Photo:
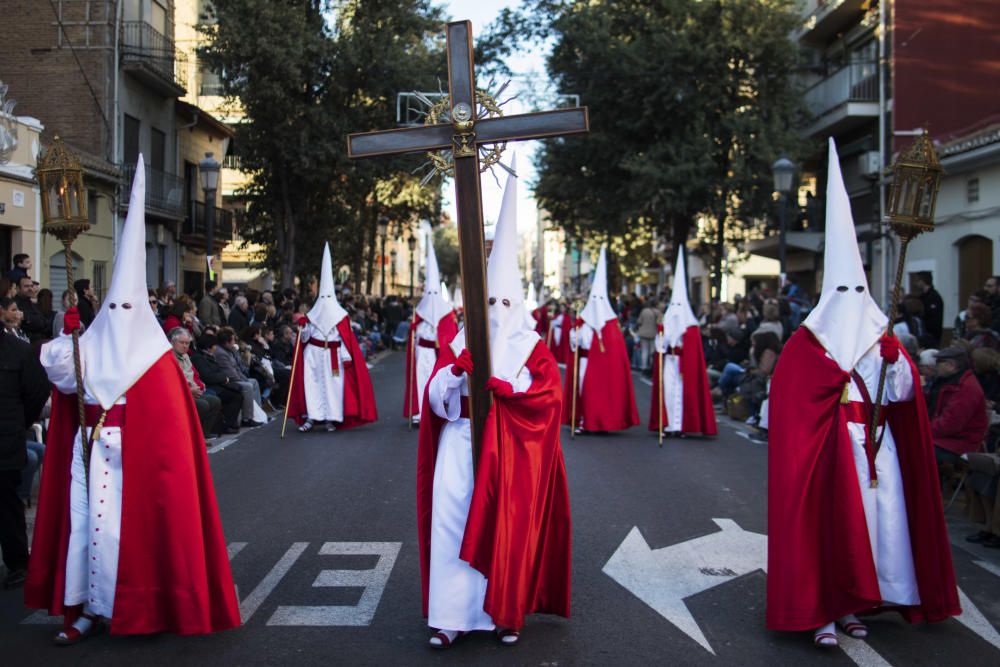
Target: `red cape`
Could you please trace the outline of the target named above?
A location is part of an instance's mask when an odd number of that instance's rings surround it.
[[[556,316],[562,319],[561,335],[560,341],[556,344],[554,333],[549,342],[549,348],[557,362],[564,365],[572,362],[572,352],[569,341],[569,332],[572,327],[572,319],[568,314],[564,314]]]
[[[532,311],[531,314],[536,323],[535,330],[543,340],[545,340],[550,328],[551,320],[552,319],[549,315],[548,309],[546,305],[542,305]]]
[[[410,418],[418,414],[419,402],[418,398],[415,366],[411,363],[413,359],[413,349],[416,325],[419,320],[418,315],[411,327],[407,342],[405,369],[406,373],[405,380],[403,410],[403,418]],[[440,357],[440,350],[446,348],[456,335],[458,330],[457,316],[455,312],[451,311],[440,319],[436,328],[438,345],[437,352]]]
[[[123,429],[123,478],[120,547],[111,633],[118,635],[168,632],[185,635],[210,633],[239,626],[241,621],[204,441],[193,399],[171,350],[167,352],[126,392],[125,423]],[[25,605],[72,619],[78,616],[82,608],[64,606],[66,556],[70,530],[69,506],[72,453],[78,424],[76,396],[57,392],[53,391],[51,419],[27,581],[24,593]]]
[[[344,377],[344,405],[343,410],[344,420],[337,428],[347,429],[363,425],[377,420],[377,412],[372,385],[365,360],[349,322],[349,318],[345,316],[336,326],[338,332],[352,359],[350,367],[341,367]],[[304,343],[298,347],[294,364],[294,372],[290,383],[287,413],[299,425],[305,422],[307,410],[304,387]],[[331,355],[331,373],[333,359]]]
[[[846,614],[881,610],[881,599],[845,414],[840,398],[850,376],[839,368],[809,330],[802,326],[784,347],[770,385],[769,430],[767,627],[774,630],[812,630]],[[898,448],[917,583],[921,605],[896,608],[910,621],[939,621],[961,613],[943,511],[929,422],[916,367],[906,356],[917,385],[914,400],[888,404],[887,419]]]
[[[526,613],[550,613],[568,617],[570,612],[571,548],[571,525],[567,478],[561,449],[558,419],[560,400],[558,367],[541,340],[525,365],[532,375],[531,389],[506,399],[496,399],[486,421],[480,460],[460,557],[484,575],[488,582],[484,609],[499,627],[518,629],[523,626]],[[427,616],[430,558],[430,535],[434,470],[440,433],[445,421],[433,414],[426,399],[420,425],[417,473],[417,509],[423,596],[423,615]],[[437,371],[453,362],[453,354],[441,354]]]
[[[708,379],[700,329],[696,326],[690,326],[684,333],[681,344],[682,350],[680,365],[682,379],[683,409],[681,429],[683,433],[701,434],[713,436],[717,434],[717,427]],[[667,424],[667,414],[661,394],[662,374],[656,371],[660,366],[655,366],[652,376],[653,388],[648,429],[655,432]],[[657,414],[657,404],[659,404],[662,416],[662,423]]]
[[[640,423],[635,399],[630,366],[623,336],[617,321],[613,319],[606,322],[600,334],[604,351],[594,335],[588,355],[588,361],[582,387],[577,399],[576,414],[578,421],[582,416],[584,429],[590,431],[614,431],[623,430]],[[576,381],[572,355],[567,366],[563,400],[562,424],[571,425],[572,394]],[[563,335],[567,339],[570,331],[564,328]]]

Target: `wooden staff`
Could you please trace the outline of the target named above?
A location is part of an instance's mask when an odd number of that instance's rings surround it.
[[[71,334],[72,339],[76,388],[78,403],[78,417],[80,429],[83,464],[84,464],[86,485],[89,493],[89,480],[91,439],[87,434],[85,410],[85,395],[79,337],[79,329],[74,329]],[[71,249],[72,239],[63,239],[67,284],[70,288],[70,307],[77,307],[78,299],[74,285],[74,275]]]
[[[290,378],[288,392],[286,399],[281,434],[281,440],[285,435],[289,407],[296,374],[297,366],[301,343],[303,329],[300,328],[296,341],[293,357],[292,373]]]
[[[657,368],[659,388],[659,398],[658,411],[659,429],[658,431],[659,445],[662,449],[663,439],[663,423],[664,401],[663,361],[663,354],[657,350]]]
[[[579,327],[576,327],[576,343],[574,347],[573,380],[573,392],[571,400],[571,439],[575,439],[576,421],[576,412],[577,394],[579,389],[578,382],[579,356],[579,349],[580,345],[579,334]]]
[[[412,430],[412,416],[411,395],[417,391],[415,385],[417,375],[415,366],[416,358],[416,340],[415,327],[416,311],[415,307],[411,316],[409,331],[409,363],[410,371],[407,378],[408,382],[404,386],[408,383],[405,400],[406,400],[406,410],[408,426],[408,430]]]

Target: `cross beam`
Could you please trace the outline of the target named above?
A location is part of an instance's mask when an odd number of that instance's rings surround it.
[[[446,24],[451,122],[420,127],[351,134],[348,138],[348,153],[350,158],[360,158],[451,149],[454,160],[458,232],[465,315],[466,342],[473,359],[474,371],[470,380],[470,404],[474,465],[478,463],[482,430],[490,405],[490,395],[485,386],[491,374],[482,203],[480,188],[479,145],[577,134],[589,131],[589,121],[586,107],[484,119],[477,119],[471,24],[468,20]]]

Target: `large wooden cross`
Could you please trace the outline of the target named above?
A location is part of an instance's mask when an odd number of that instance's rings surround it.
[[[482,430],[490,405],[490,396],[485,386],[491,374],[482,205],[480,187],[479,145],[588,132],[588,116],[586,107],[483,119],[477,119],[471,23],[466,20],[447,24],[447,43],[451,122],[420,127],[351,134],[348,138],[348,154],[354,158],[451,149],[454,161],[458,232],[465,315],[466,342],[473,359],[474,371],[470,380],[470,406],[474,462],[478,462]]]

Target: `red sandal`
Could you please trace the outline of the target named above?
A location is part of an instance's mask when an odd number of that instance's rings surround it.
[[[841,627],[846,634],[851,637],[857,639],[865,639],[868,635],[868,627],[855,618],[848,619],[846,616],[844,619],[838,620],[837,624]]]
[[[91,625],[87,630],[82,632],[73,625],[59,632],[53,639],[54,643],[58,646],[69,646],[74,645],[90,637],[100,633],[103,628],[103,624],[96,615],[83,614],[82,617],[91,621]]]
[[[449,638],[445,631],[438,631],[429,639],[429,646],[434,649],[441,650],[447,649],[451,647],[455,641],[467,634],[465,631],[458,631],[454,638]],[[436,639],[438,643],[434,643]]]
[[[835,633],[823,632],[814,635],[814,643],[817,647],[824,648],[836,648],[839,644],[837,637]]]

